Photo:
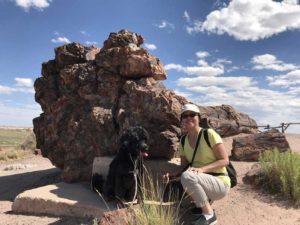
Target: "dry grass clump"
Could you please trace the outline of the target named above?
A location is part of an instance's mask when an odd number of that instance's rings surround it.
[[[14,150],[12,151],[6,151],[0,152],[0,162],[1,160],[4,161],[11,160],[20,159],[24,157],[24,156],[28,154],[29,153],[22,150]]]
[[[135,214],[134,225],[155,225],[159,224],[170,225],[177,225],[181,224],[180,219],[180,214],[179,212],[181,201],[180,201],[175,204],[164,204],[163,199],[164,195],[165,185],[160,184],[157,179],[153,179],[153,176],[146,170],[145,174],[142,179],[141,185],[142,193],[144,201],[144,204],[141,204],[138,210],[135,210]],[[170,196],[168,202],[174,203],[174,202],[178,201],[176,197]]]

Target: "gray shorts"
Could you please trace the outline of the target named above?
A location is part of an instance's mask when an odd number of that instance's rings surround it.
[[[226,196],[230,189],[230,187],[217,177],[203,173],[196,173],[188,171],[185,171],[181,176],[181,183],[183,187],[186,191],[192,198],[194,200],[197,207],[201,207],[205,205],[211,200],[213,201],[218,200]]]

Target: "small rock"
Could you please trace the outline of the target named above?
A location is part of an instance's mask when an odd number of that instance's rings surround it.
[[[99,225],[111,225],[111,224],[115,225],[134,224],[134,220],[135,214],[134,209],[137,209],[137,206],[133,206],[135,207],[124,208],[110,211],[104,213],[99,223]]]
[[[254,163],[256,164],[253,164],[251,168],[246,174],[243,179],[243,182],[247,184],[255,184],[256,179],[262,174],[261,167],[262,166],[258,163]]]
[[[39,149],[35,149],[34,152],[35,155],[41,155],[41,150]]]

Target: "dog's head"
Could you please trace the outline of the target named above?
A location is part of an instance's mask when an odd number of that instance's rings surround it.
[[[123,151],[127,151],[131,156],[135,157],[142,156],[146,157],[148,156],[148,152],[149,146],[148,147],[149,136],[148,132],[143,128],[141,126],[137,126],[135,127],[131,127],[127,129],[124,133],[121,138],[121,149],[123,149]]]

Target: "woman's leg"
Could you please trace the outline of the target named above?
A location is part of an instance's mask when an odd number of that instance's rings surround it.
[[[186,171],[181,176],[181,182],[183,187],[192,198],[195,202],[196,206],[201,208],[204,214],[209,213],[209,214],[213,212],[210,203],[209,205],[209,200],[215,201],[220,199],[224,197],[228,192],[230,188],[224,184],[224,182],[214,176],[202,173],[197,173]]]

